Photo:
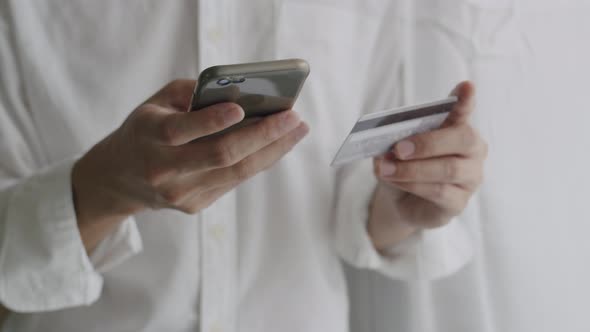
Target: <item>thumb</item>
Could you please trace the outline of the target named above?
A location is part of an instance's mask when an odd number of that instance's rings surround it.
[[[153,103],[165,107],[170,107],[182,111],[186,111],[192,97],[192,94],[196,84],[196,80],[182,79],[178,79],[170,82],[145,102],[148,103]]]
[[[473,112],[475,107],[475,87],[473,83],[469,81],[465,81],[458,84],[452,92],[450,96],[456,96],[458,99],[458,101],[449,115],[449,116],[445,122],[445,126],[447,126],[465,123],[469,121],[469,118]]]

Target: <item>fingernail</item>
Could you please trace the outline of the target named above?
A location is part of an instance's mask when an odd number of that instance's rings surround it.
[[[383,160],[380,164],[379,169],[381,176],[390,176],[394,174],[396,170],[396,168],[395,164],[389,161]]]
[[[395,148],[397,151],[399,157],[403,159],[410,157],[415,151],[415,144],[410,141],[407,140],[397,143]]]

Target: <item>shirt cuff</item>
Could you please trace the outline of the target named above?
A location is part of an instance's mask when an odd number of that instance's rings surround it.
[[[90,256],[90,260],[96,270],[100,272],[107,272],[129,258],[142,251],[143,247],[141,237],[136,224],[135,218],[131,217],[121,223],[115,231],[113,232],[97,246]]]
[[[356,267],[376,270],[391,278],[406,280],[427,280],[439,278],[452,274],[468,263],[474,254],[473,246],[466,230],[455,220],[441,228],[419,231],[392,248],[381,254],[376,250],[367,231],[367,224],[369,217],[369,207],[378,181],[373,174],[371,164],[365,161],[343,181],[337,219],[338,226],[336,232],[338,250],[344,260]]]
[[[16,312],[33,312],[46,311],[91,304],[99,298],[104,280],[97,269],[103,270],[113,266],[128,254],[141,249],[141,242],[133,220],[127,220],[109,237],[99,245],[99,249],[92,263],[87,254],[79,233],[72,196],[71,183],[71,170],[76,160],[69,160],[49,167],[7,189],[0,191],[0,217],[4,228],[0,235],[0,301],[8,308]],[[117,250],[106,250],[110,243]],[[118,256],[114,251],[126,253]],[[124,242],[128,244],[126,251]]]

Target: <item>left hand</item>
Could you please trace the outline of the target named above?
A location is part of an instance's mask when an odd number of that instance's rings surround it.
[[[440,129],[414,136],[396,144],[387,155],[374,158],[374,172],[380,181],[381,191],[389,192],[397,214],[400,219],[410,226],[418,228],[432,228],[444,225],[461,212],[482,181],[483,177],[483,165],[487,155],[488,146],[468,121],[474,109],[474,85],[469,82],[463,82],[456,87],[452,94],[460,99]]]

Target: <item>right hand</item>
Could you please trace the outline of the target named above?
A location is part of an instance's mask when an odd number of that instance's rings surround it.
[[[95,146],[76,163],[72,172],[72,182],[78,223],[93,223],[103,220],[121,220],[130,215],[146,209],[170,208],[193,214],[208,206],[224,194],[248,178],[269,167],[292,149],[308,132],[308,126],[300,120],[295,112],[289,110],[266,117],[256,123],[216,135],[209,136],[242,121],[245,112],[236,104],[228,103],[214,105],[195,112],[186,112],[195,83],[190,80],[178,80],[170,83],[134,111],[119,128]]]

